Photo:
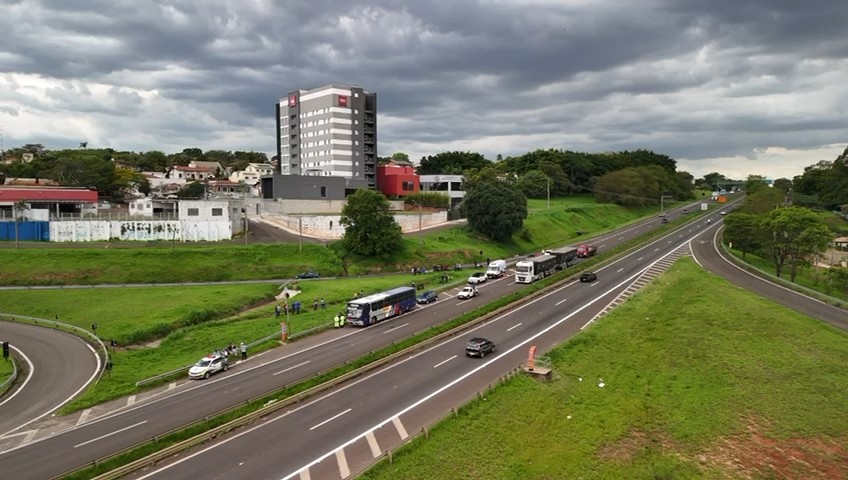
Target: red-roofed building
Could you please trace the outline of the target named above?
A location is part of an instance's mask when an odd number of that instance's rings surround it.
[[[0,218],[12,220],[15,203],[22,202],[26,205],[25,217],[46,220],[52,215],[58,216],[63,213],[79,215],[89,211],[97,211],[98,191],[84,188],[35,186],[0,186]]]
[[[415,171],[414,167],[409,163],[395,160],[390,160],[387,164],[377,166],[377,187],[382,193],[388,197],[399,196],[405,196],[420,191],[420,187],[419,178]]]

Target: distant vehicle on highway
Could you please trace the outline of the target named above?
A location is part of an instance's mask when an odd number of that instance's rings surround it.
[[[720,214],[721,215],[723,216],[726,215],[726,211],[721,211]]]
[[[581,258],[587,258],[596,254],[598,248],[595,246],[584,244],[580,244],[577,249],[577,256]]]
[[[668,223],[668,219],[664,217],[664,218],[661,219],[661,224],[666,224]]]
[[[684,209],[680,212],[683,214],[687,214],[689,213],[688,209]]]
[[[479,295],[479,293],[476,287],[470,285],[465,287],[458,293],[457,297],[460,299],[469,299]]]
[[[478,284],[483,283],[487,280],[487,276],[485,272],[476,272],[471,275],[468,279],[468,283],[471,284]]]
[[[558,257],[552,255],[544,254],[524,260],[518,261],[515,266],[515,278],[517,283],[530,283],[554,274],[558,264]]]
[[[487,278],[498,278],[504,275],[506,271],[507,267],[507,261],[500,259],[499,260],[495,260],[489,263],[486,273]]]
[[[432,290],[427,291],[423,292],[417,296],[417,303],[422,304],[428,304],[434,302],[438,300],[438,293]]]
[[[311,279],[320,278],[320,274],[318,272],[312,271],[308,271],[297,275],[296,276],[295,278],[300,279]]]
[[[207,379],[216,372],[228,370],[228,359],[224,356],[210,354],[200,360],[193,366],[189,370],[188,375],[190,379]]]
[[[479,337],[476,337],[469,340],[466,345],[466,356],[472,357],[477,356],[484,358],[486,354],[495,352],[495,344],[491,341],[487,339]]]
[[[580,278],[580,282],[593,282],[597,280],[597,274],[593,272],[585,272],[581,274]]]

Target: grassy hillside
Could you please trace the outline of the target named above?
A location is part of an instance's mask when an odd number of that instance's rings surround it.
[[[783,478],[845,478],[848,474],[848,400],[844,393],[848,387],[848,334],[739,289],[702,270],[686,258],[641,293],[571,341],[549,353],[557,379],[546,384],[521,375],[461,410],[459,416],[431,430],[429,440],[420,439],[394,456],[394,464],[383,463],[362,477],[368,479],[582,479]]]

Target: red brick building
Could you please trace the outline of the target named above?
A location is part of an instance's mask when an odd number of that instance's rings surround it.
[[[404,196],[421,191],[419,177],[411,163],[395,160],[391,160],[386,164],[377,166],[377,187],[386,197]]]

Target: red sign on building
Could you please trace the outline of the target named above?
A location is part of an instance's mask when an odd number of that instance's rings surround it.
[[[338,105],[342,107],[347,107],[348,105],[348,98],[347,96],[339,95],[338,98]]]
[[[297,106],[297,97],[295,94],[291,94],[288,99],[289,107],[292,108]]]

